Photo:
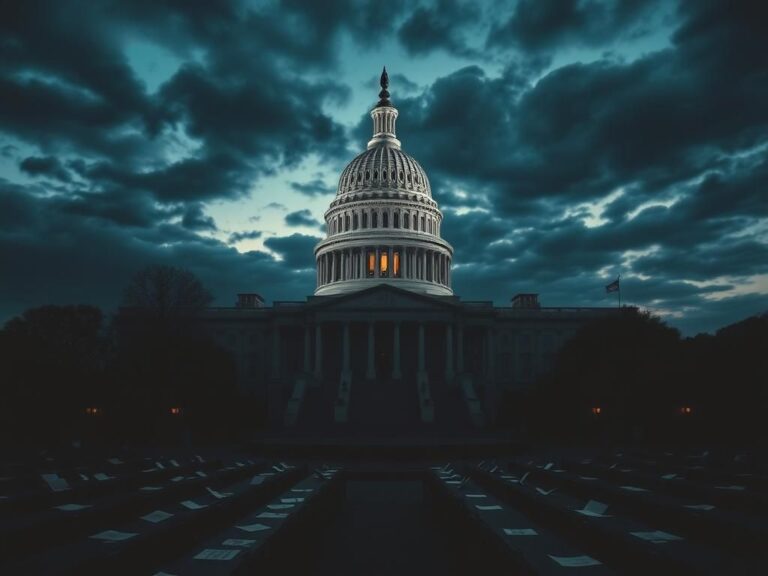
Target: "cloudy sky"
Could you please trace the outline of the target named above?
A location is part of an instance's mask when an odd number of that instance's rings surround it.
[[[237,292],[258,291],[271,301],[302,299],[314,290],[313,246],[322,235],[320,224],[344,165],[365,147],[382,64],[390,71],[392,99],[400,111],[397,136],[426,170],[445,217],[442,232],[455,248],[454,290],[464,298],[507,304],[515,292],[538,292],[547,306],[613,306],[603,287],[621,273],[624,300],[655,311],[687,334],[710,330],[768,308],[768,14],[763,2],[615,0],[522,0],[510,2],[301,0],[280,2],[199,0],[53,1],[0,2],[0,322],[36,304],[87,302],[113,309],[132,273],[148,263],[168,263],[192,269],[214,293],[218,305],[232,305]]]

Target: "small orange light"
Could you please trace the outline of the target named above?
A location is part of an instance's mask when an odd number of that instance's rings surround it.
[[[602,411],[601,407],[597,406],[592,408],[592,413],[595,415],[600,415]]]
[[[682,406],[680,409],[681,414],[686,415],[690,415],[692,412],[692,408],[689,406]]]
[[[170,409],[170,413],[173,415],[180,415],[181,413],[181,408],[179,407],[171,407]]]
[[[85,413],[90,416],[96,416],[100,413],[100,409],[97,407],[88,407],[85,409]]]

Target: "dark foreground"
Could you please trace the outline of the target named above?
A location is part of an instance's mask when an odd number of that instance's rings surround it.
[[[257,446],[250,450],[212,449],[198,453],[70,453],[4,461],[0,479],[0,574],[218,575],[233,574],[391,575],[518,574],[768,574],[768,466],[754,455],[730,450],[681,449],[535,451],[494,447],[509,456],[493,457],[436,453],[431,460],[423,449],[399,459],[388,450],[354,451],[324,462],[294,448]]]

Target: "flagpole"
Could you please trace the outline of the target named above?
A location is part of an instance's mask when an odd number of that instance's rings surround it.
[[[621,308],[621,291],[620,274],[619,274],[617,279],[618,283],[618,303],[619,311]]]

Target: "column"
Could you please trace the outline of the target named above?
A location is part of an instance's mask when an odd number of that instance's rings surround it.
[[[446,360],[445,367],[445,376],[447,380],[451,380],[454,378],[453,359],[453,331],[452,324],[448,323],[446,326],[446,352],[445,356]]]
[[[368,323],[368,345],[367,364],[366,379],[375,379],[376,375],[375,368],[375,343],[374,339],[375,337],[374,324],[372,321]]]
[[[343,327],[343,339],[342,362],[342,374],[350,374],[350,349],[349,326],[349,322],[344,322]]]
[[[457,370],[460,374],[464,372],[464,359],[463,336],[463,325],[458,323],[457,330]]]
[[[331,252],[331,279],[330,277],[331,282],[334,282],[336,277],[336,262],[337,264],[336,252]]]
[[[427,277],[427,252],[426,250],[422,250],[422,268],[421,279],[426,281]]]
[[[315,364],[314,368],[315,372],[315,376],[319,379],[323,378],[322,377],[322,327],[318,322],[315,326]]]
[[[393,250],[392,246],[387,247],[388,265],[388,277],[393,279],[394,275],[393,254]]]
[[[421,322],[419,322],[418,327],[418,372],[425,372],[425,359],[424,324]]]
[[[311,345],[311,338],[310,327],[307,322],[304,329],[304,372],[309,373],[311,369],[310,365],[311,359],[310,351]]]
[[[375,249],[374,276],[377,278],[380,277],[380,248],[377,246]]]
[[[273,351],[272,366],[272,374],[273,378],[279,378],[280,374],[281,365],[280,332],[279,328],[276,324],[273,328]]]
[[[393,354],[393,366],[392,377],[394,380],[398,380],[402,378],[400,362],[400,322],[395,322],[394,325]]]

